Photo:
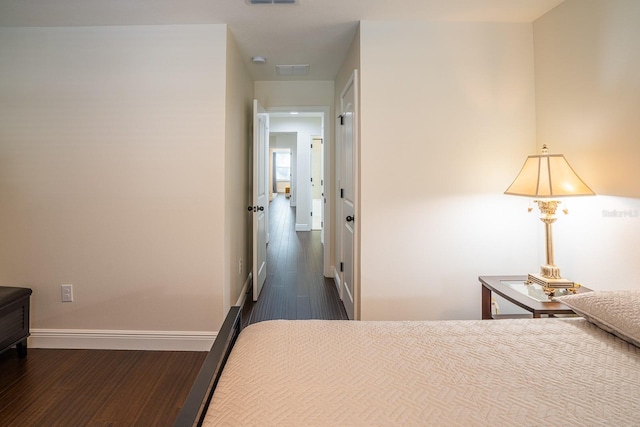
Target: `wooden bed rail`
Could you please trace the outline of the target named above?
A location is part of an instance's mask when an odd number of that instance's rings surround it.
[[[174,426],[179,427],[201,426],[203,422],[206,412],[221,373],[242,326],[241,317],[241,307],[235,306],[230,309],[216,338],[207,356],[180,412],[177,417]]]

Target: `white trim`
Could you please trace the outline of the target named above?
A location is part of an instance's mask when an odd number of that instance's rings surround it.
[[[184,351],[209,351],[218,332],[202,331],[150,331],[128,330],[96,330],[74,329],[31,329],[31,335],[28,340],[28,347],[37,348],[84,349],[133,350]]]
[[[340,275],[338,271],[334,266],[333,268],[334,274],[333,279],[334,277],[334,282],[336,286],[336,287],[341,300],[342,299],[342,295],[340,294],[341,290],[341,280]]]
[[[295,231],[311,231],[311,228],[309,224],[295,224]]]
[[[150,331],[128,330],[95,330],[73,329],[31,329],[27,347],[38,348],[81,349],[133,350],[180,351],[209,351],[217,335],[217,332],[199,331]],[[242,306],[246,299],[247,292],[252,283],[252,273],[250,271],[235,305]]]
[[[252,286],[252,272],[249,272],[248,278],[245,282],[241,291],[240,297],[238,299],[236,303],[236,306],[240,306],[241,307],[243,306],[250,286]]]

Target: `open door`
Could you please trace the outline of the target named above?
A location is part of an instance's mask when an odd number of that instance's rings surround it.
[[[342,112],[340,116],[341,156],[341,184],[340,195],[342,219],[338,222],[341,229],[341,238],[342,280],[340,292],[345,309],[350,320],[358,319],[358,291],[354,268],[357,230],[356,215],[357,186],[355,181],[357,130],[356,124],[357,104],[357,72],[355,71],[341,94],[341,102]]]
[[[249,208],[254,212],[253,226],[253,301],[257,300],[266,279],[267,270],[266,266],[268,234],[269,187],[268,176],[269,132],[269,116],[255,99],[253,105],[253,205]]]

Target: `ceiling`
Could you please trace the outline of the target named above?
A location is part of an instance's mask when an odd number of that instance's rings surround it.
[[[384,21],[478,21],[501,22],[532,22],[565,0],[299,0],[293,5],[249,5],[246,0],[0,0],[0,26],[87,26],[132,25],[196,24],[227,23],[234,36],[254,80],[334,80],[361,20]],[[309,64],[310,70],[307,76],[276,76],[276,64],[290,65]],[[258,65],[251,63],[251,56],[263,56],[267,58],[266,64]]]

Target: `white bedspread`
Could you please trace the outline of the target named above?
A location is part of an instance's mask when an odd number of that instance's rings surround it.
[[[249,326],[241,333],[221,377],[207,414],[205,425],[338,426],[399,426],[422,425],[447,426],[497,426],[598,425],[625,426],[640,425],[640,349],[604,331],[582,319],[520,319],[488,321],[393,322],[303,321],[268,321]]]

